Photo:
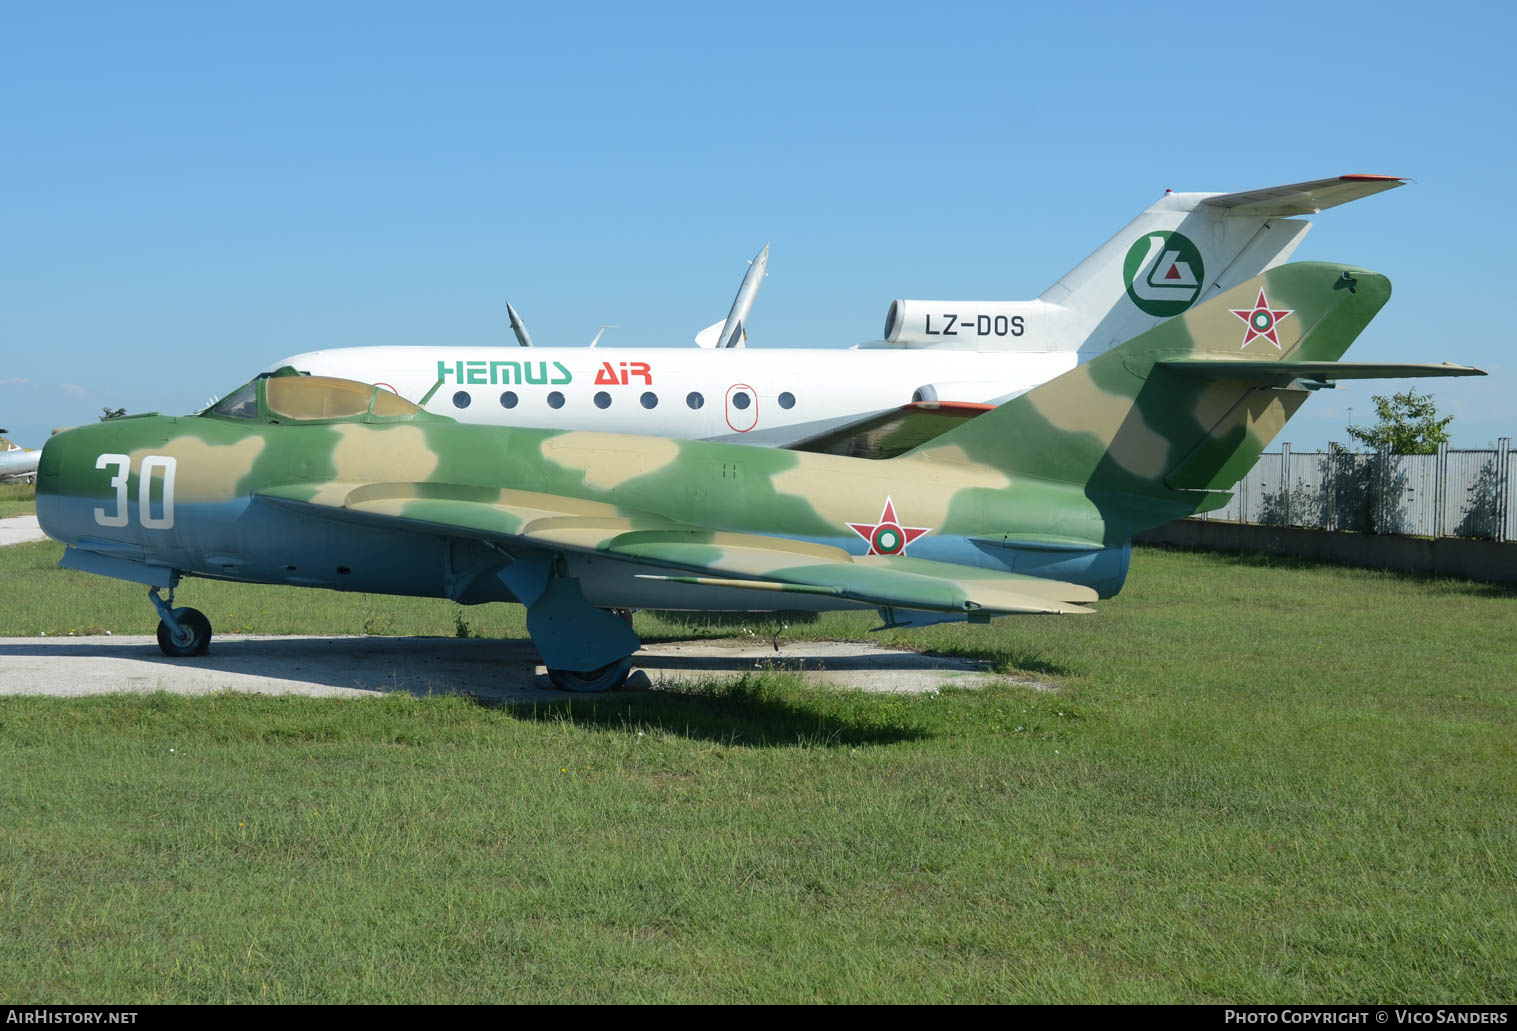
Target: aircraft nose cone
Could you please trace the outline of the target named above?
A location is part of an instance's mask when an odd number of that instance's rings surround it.
[[[88,426],[58,432],[45,443],[40,455],[36,481],[36,506],[40,526],[49,536],[69,542],[66,527],[74,510],[78,509],[91,476],[99,476],[92,470],[96,456]]]
[[[39,525],[44,532],[57,540],[56,506],[53,502],[58,492],[61,466],[60,448],[55,445],[58,438],[54,437],[45,444],[40,457],[35,485],[36,508]]]
[[[36,484],[37,493],[41,493],[55,489],[59,476],[59,450],[55,445],[56,437],[51,439],[44,445],[39,460]]]

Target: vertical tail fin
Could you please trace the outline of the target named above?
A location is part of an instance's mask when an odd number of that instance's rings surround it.
[[[1248,279],[1288,261],[1312,225],[1289,217],[1309,214],[1404,185],[1404,178],[1376,175],[1347,175],[1237,193],[1167,193],[1096,252],[1043,292],[1038,300],[1072,310],[1072,334],[1083,340],[1078,349],[1085,355],[1097,354],[1229,290]]]
[[[987,465],[1012,478],[1078,487],[1089,498],[1121,499],[1161,523],[1186,512],[1207,510],[1251,468],[1259,455],[1309,393],[1290,374],[1294,362],[1335,362],[1390,297],[1390,282],[1381,275],[1343,265],[1304,262],[1272,269],[974,420],[945,433],[907,456]],[[1323,379],[1320,366],[1300,379]]]
[[[865,347],[925,347],[1017,352],[1078,352],[1083,356],[1097,355],[1289,259],[1312,223],[1291,219],[1400,186],[1405,180],[1392,176],[1350,175],[1236,193],[1167,193],[1032,301],[894,301],[888,311],[883,340]]]
[[[1100,353],[1194,307],[1248,278],[1286,261],[1311,229],[1311,223],[1207,204],[1217,194],[1168,192],[1089,256],[1040,294],[1038,301],[1068,311],[1068,336],[1078,339],[1077,349],[1086,354]]]

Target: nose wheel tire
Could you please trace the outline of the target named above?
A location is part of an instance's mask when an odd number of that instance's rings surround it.
[[[194,608],[178,608],[173,610],[173,615],[179,626],[179,633],[173,632],[165,622],[160,621],[157,630],[157,637],[160,648],[164,655],[170,657],[186,657],[206,654],[212,635],[211,625],[204,614]]]
[[[598,669],[589,671],[548,670],[549,681],[559,690],[584,693],[605,692],[621,686],[631,672],[631,657],[627,656]]]

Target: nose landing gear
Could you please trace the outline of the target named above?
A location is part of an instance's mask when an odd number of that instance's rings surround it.
[[[170,657],[186,657],[206,654],[212,635],[212,628],[206,616],[198,610],[186,607],[173,608],[174,589],[170,587],[167,602],[159,596],[159,588],[151,587],[148,592],[151,601],[160,614],[160,622],[156,632],[160,648],[164,655]]]

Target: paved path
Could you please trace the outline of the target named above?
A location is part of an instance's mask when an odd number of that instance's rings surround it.
[[[41,531],[36,514],[0,519],[0,547],[29,541],[46,539],[46,535]]]
[[[39,638],[0,638],[0,694],[82,695],[126,691],[165,691],[196,695],[218,690],[358,697],[398,690],[420,695],[445,692],[467,693],[495,701],[526,701],[570,697],[550,688],[534,648],[526,640],[374,637],[279,637],[255,635],[215,636],[207,656],[184,659],[164,658],[152,636]],[[1006,679],[988,672],[986,663],[887,649],[866,643],[782,641],[778,653],[769,641],[706,641],[653,644],[637,652],[631,689],[678,685],[682,681],[707,681],[767,668],[796,670],[811,684],[887,693],[931,692],[943,685],[980,686]]]

